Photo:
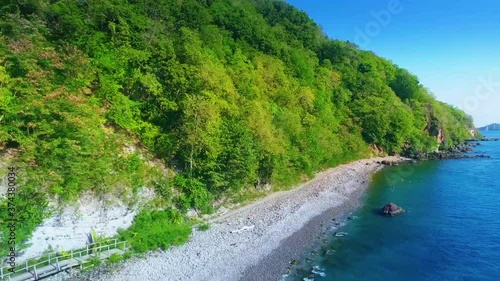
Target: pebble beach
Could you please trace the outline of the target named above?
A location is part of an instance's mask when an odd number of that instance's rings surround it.
[[[115,266],[110,270],[97,269],[93,272],[71,277],[62,275],[56,276],[50,280],[93,280],[104,281],[145,280],[156,281],[165,280],[192,281],[246,280],[281,280],[291,262],[313,246],[325,229],[336,218],[344,217],[360,206],[363,193],[369,186],[371,175],[383,168],[382,161],[395,163],[408,160],[400,157],[387,157],[361,160],[330,169],[317,174],[315,178],[289,191],[277,192],[246,206],[227,212],[223,215],[212,220],[210,227],[207,231],[194,230],[191,239],[186,244],[163,251],[150,252],[144,258],[133,258]]]

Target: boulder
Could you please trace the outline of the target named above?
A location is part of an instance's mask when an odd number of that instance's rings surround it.
[[[384,159],[381,163],[382,165],[393,166],[398,166],[398,165],[397,161],[385,160]]]
[[[405,212],[405,210],[393,203],[389,203],[382,208],[382,214],[386,216],[395,216],[401,214]]]

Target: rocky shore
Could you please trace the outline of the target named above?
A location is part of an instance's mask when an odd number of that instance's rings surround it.
[[[473,140],[468,140],[447,149],[428,153],[418,152],[405,155],[407,157],[418,160],[432,160],[455,159],[480,158],[491,158],[487,155],[477,154],[470,154],[474,148],[481,145],[480,141],[485,141],[482,139]],[[493,139],[488,139],[489,141],[493,141]]]
[[[85,274],[69,275],[61,274],[50,280],[94,280],[98,281],[157,280],[218,280],[243,280],[247,281],[258,280],[279,280],[293,259],[297,259],[317,241],[324,227],[332,224],[332,219],[346,216],[360,205],[362,196],[369,184],[371,175],[384,167],[383,163],[399,163],[410,159],[398,157],[386,157],[361,160],[319,173],[314,179],[290,191],[275,193],[243,208],[230,211],[213,221],[208,231],[194,231],[189,242],[179,247],[173,247],[166,251],[157,251],[147,254],[145,258],[134,258],[111,268],[103,267]]]
[[[468,142],[472,142],[487,141],[500,141],[500,138],[491,138],[483,137],[485,138],[471,139],[465,141]]]

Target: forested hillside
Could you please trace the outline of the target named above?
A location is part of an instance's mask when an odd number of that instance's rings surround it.
[[[42,221],[48,200],[72,200],[86,189],[101,193],[136,189],[145,185],[154,186],[165,204],[183,212],[191,208],[210,213],[213,200],[270,184],[275,187],[292,185],[320,170],[377,153],[398,154],[436,150],[440,144],[444,148],[471,136],[472,120],[460,110],[436,100],[410,72],[351,43],[329,39],[307,15],[283,1],[251,0],[2,0],[0,26],[0,150],[14,159],[25,175],[17,197],[20,215],[27,223],[22,226],[25,237]],[[133,145],[159,159],[178,175],[173,179],[150,175],[157,170],[147,165],[142,153],[123,153],[126,145]]]

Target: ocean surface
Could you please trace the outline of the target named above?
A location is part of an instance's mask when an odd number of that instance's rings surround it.
[[[492,159],[474,159],[430,161],[387,168],[375,175],[371,186],[365,196],[363,207],[352,214],[352,220],[348,220],[325,239],[319,249],[300,261],[300,265],[295,267],[287,280],[337,280],[341,281],[360,280],[366,281],[425,280],[500,280],[500,182],[498,176],[500,165],[500,142],[482,142],[473,153],[490,155]],[[377,212],[388,202],[393,202],[405,209],[408,213],[395,217],[382,217]],[[500,132],[487,131],[482,133],[488,137],[500,137]]]

